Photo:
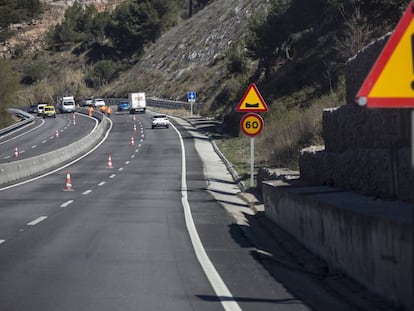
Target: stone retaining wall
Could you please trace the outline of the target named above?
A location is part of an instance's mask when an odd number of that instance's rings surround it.
[[[413,310],[412,293],[413,287],[412,246],[413,240],[411,218],[411,205],[398,201],[373,200],[373,198],[331,187],[315,186],[311,187],[301,184],[291,184],[279,180],[263,182],[263,194],[266,216],[305,245],[308,250],[326,260],[331,267],[350,276],[369,289],[397,305],[398,310]]]
[[[346,94],[347,104],[338,108],[325,109],[323,113],[322,135],[325,145],[302,150],[299,162],[301,178],[309,182],[340,187],[345,189],[382,197],[389,197],[407,201],[411,199],[411,193],[414,186],[410,176],[410,144],[411,122],[410,111],[406,109],[369,109],[355,104],[355,97],[359,89],[389,37],[389,34],[372,43],[365,48],[356,56],[348,61],[346,65]]]

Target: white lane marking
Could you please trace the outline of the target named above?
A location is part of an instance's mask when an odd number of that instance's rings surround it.
[[[108,177],[111,179],[113,179],[116,175],[117,174],[113,174]]]
[[[196,256],[203,270],[215,292],[223,307],[227,311],[241,311],[240,307],[227,287],[209,258],[199,236],[192,216],[190,204],[189,205],[187,194],[186,165],[186,158],[184,142],[180,133],[176,127],[172,124],[171,124],[179,136],[181,146],[182,154],[181,190],[181,201],[183,206],[186,225]]]
[[[11,158],[11,156],[7,156],[2,159],[7,159]]]
[[[24,150],[22,150],[18,152],[21,153],[19,154],[27,152]]]
[[[29,226],[34,226],[38,224],[48,218],[47,216],[41,216],[32,221],[26,224]]]
[[[98,185],[98,186],[102,186],[107,183],[104,181],[102,182],[101,181]]]
[[[54,136],[50,136],[49,138],[50,140],[54,139]]]
[[[130,161],[126,161],[125,163],[126,165],[130,164]]]
[[[123,171],[125,169],[122,167],[117,170],[119,171]]]
[[[47,140],[44,140],[40,143],[44,144],[47,143]]]
[[[70,200],[64,203],[59,207],[61,207],[65,208],[74,202],[74,200]]]
[[[0,238],[0,244],[2,244],[7,241],[5,240],[1,240]]]
[[[130,159],[131,157],[131,159],[135,158],[135,155],[131,155]]]
[[[91,190],[87,190],[82,193],[83,195],[87,195],[93,191]]]

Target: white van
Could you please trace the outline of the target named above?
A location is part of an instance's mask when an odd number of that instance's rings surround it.
[[[63,96],[58,99],[58,107],[60,111],[60,112],[64,113],[65,112],[75,112],[76,109],[74,97],[72,96]]]

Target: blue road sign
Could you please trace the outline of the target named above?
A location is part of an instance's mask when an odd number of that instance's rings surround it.
[[[196,98],[196,92],[187,92],[188,103],[189,102],[195,102]]]

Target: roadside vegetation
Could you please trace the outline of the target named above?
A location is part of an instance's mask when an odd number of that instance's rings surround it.
[[[242,36],[232,40],[227,49],[216,55],[215,62],[220,64],[224,74],[218,79],[211,79],[212,69],[197,73],[198,83],[205,92],[204,97],[209,99],[204,103],[201,113],[222,120],[225,134],[217,143],[242,176],[248,170],[249,140],[241,134],[239,128],[240,114],[234,111],[235,105],[239,102],[249,83],[256,82],[271,111],[262,115],[266,121],[264,131],[256,139],[256,165],[297,168],[297,160],[301,147],[322,143],[321,132],[322,108],[345,105],[344,65],[347,59],[372,40],[393,29],[408,4],[409,0],[371,0],[367,1],[351,0],[270,0],[268,8],[251,17],[248,29]],[[15,94],[15,88],[5,88],[7,95],[0,95],[0,114],[17,96],[22,105],[39,101],[53,102],[57,95],[70,92],[78,98],[99,94],[108,89],[122,77],[138,84],[142,83],[131,69],[139,63],[146,50],[166,32],[189,18],[188,0],[127,0],[111,12],[99,12],[92,6],[83,7],[78,3],[66,10],[64,21],[48,33],[46,50],[26,55],[17,55],[11,60],[0,65],[11,69],[12,74],[6,78],[14,86],[17,80],[18,96],[7,94]],[[4,0],[0,2],[0,17],[6,9],[18,12],[19,18],[13,21],[29,19],[43,11],[37,0],[26,1]],[[184,94],[191,76],[184,69],[179,81],[165,90],[160,96],[176,98],[177,93]],[[213,3],[221,1],[193,0],[193,14],[200,13]],[[160,85],[166,79],[154,72],[146,77],[145,85]],[[10,17],[6,17],[1,29],[6,32]],[[190,43],[199,38],[189,38]],[[168,51],[163,57],[168,60]]]
[[[226,56],[229,83],[212,106],[214,110],[224,111],[223,121],[232,137],[219,140],[218,144],[241,175],[245,177],[249,170],[249,138],[243,137],[239,130],[239,121],[242,115],[234,111],[234,103],[238,103],[250,82],[256,82],[270,109],[268,113],[263,113],[265,124],[264,131],[256,138],[255,157],[256,166],[285,167],[298,170],[299,151],[304,147],[315,144],[323,144],[321,133],[322,109],[330,107],[335,107],[345,104],[344,66],[346,61],[372,40],[385,34],[393,29],[410,1],[392,0],[360,1],[309,0],[272,0],[268,12],[253,17],[249,31],[244,38],[231,46]],[[218,103],[229,103],[225,107]]]
[[[9,38],[14,34],[14,30],[8,28],[12,24],[18,24],[23,22],[27,22],[34,18],[38,17],[42,11],[42,6],[39,0],[2,0],[0,3],[0,42],[2,42]]]

